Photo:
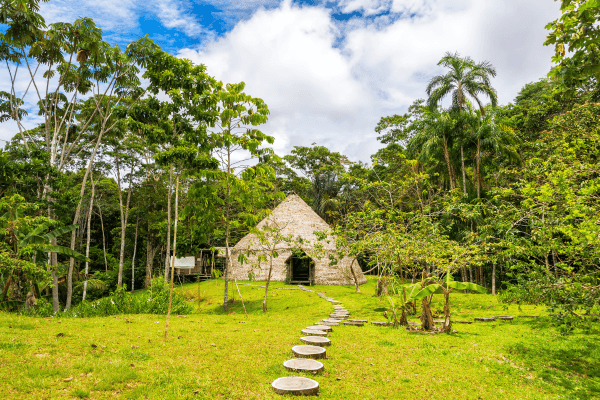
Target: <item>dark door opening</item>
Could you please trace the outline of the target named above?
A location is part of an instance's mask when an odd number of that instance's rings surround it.
[[[313,274],[314,264],[313,260],[307,255],[303,251],[297,250],[293,250],[292,256],[289,258],[290,272],[291,278],[290,280],[292,284],[297,284],[304,283],[311,284]]]

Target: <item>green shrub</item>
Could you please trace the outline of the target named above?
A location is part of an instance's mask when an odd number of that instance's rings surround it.
[[[151,292],[144,293],[143,295],[135,295],[127,291],[125,287],[117,289],[108,296],[98,300],[92,301],[84,301],[68,310],[54,314],[51,304],[41,298],[38,307],[25,313],[32,315],[43,317],[53,316],[70,317],[99,317],[116,315],[121,314],[166,314],[168,309],[169,299],[169,287],[165,282],[163,278],[158,278],[153,281],[153,287]],[[183,297],[176,292],[173,292],[172,307],[171,313],[176,314],[188,314],[192,312],[192,307],[187,303]]]

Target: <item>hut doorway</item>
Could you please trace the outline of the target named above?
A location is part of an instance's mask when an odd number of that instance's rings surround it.
[[[303,251],[294,249],[288,261],[290,276],[290,284],[311,284],[314,278],[314,261]]]

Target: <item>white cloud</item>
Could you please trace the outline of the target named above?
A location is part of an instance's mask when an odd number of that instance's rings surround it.
[[[195,15],[189,13],[189,4],[188,6],[180,1],[172,0],[155,0],[157,10],[156,14],[163,26],[167,28],[180,30],[190,37],[198,37],[210,34],[207,29],[198,22]]]
[[[542,46],[545,37],[544,24],[558,16],[558,5],[544,0],[483,2],[440,0],[396,0],[392,1],[342,0],[337,6],[355,7],[366,13],[385,5],[390,13],[410,13],[413,17],[387,15],[371,21],[360,18],[340,23],[332,19],[331,10],[320,6],[296,6],[286,0],[278,8],[258,11],[251,18],[236,25],[231,32],[198,50],[184,48],[179,55],[208,66],[208,72],[227,82],[245,81],[247,94],[265,99],[271,110],[270,122],[262,130],[276,137],[276,151],[285,154],[295,145],[309,145],[316,142],[346,153],[354,160],[367,160],[379,146],[373,128],[382,116],[403,112],[416,98],[425,98],[425,88],[430,77],[444,71],[436,64],[446,51],[457,51],[478,61],[488,60],[498,69],[498,76],[493,82],[503,104],[511,101],[523,85],[543,77],[550,68],[552,50]]]

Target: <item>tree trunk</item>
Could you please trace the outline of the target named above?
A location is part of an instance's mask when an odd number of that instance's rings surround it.
[[[106,254],[106,244],[104,228],[103,221],[102,213],[99,203],[97,206],[99,211],[99,215],[101,223],[101,227],[103,243],[103,251],[105,266],[105,272],[107,272],[108,268],[108,266]]]
[[[178,175],[176,181],[175,206],[175,216],[174,229],[173,252],[173,256],[171,260],[170,288],[169,301],[168,310],[166,318],[166,323],[164,340],[167,340],[168,327],[169,321],[172,305],[173,285],[174,277],[174,269],[176,249],[177,230],[178,216],[178,199],[179,179]]]
[[[90,179],[92,187],[92,190],[90,198],[90,204],[88,214],[87,228],[86,247],[86,259],[89,259],[89,254],[91,238],[91,221],[93,209],[93,205],[95,193],[95,185],[93,179],[93,175],[91,175]],[[87,278],[89,271],[89,262],[90,261],[86,260],[85,265],[84,280],[82,300],[83,301],[85,300],[87,292]]]
[[[73,225],[77,223],[80,217],[81,207],[85,191],[86,182],[91,172],[95,157],[103,135],[105,131],[105,125],[106,121],[104,121],[101,127],[100,133],[88,162],[88,165],[82,181],[79,200],[73,221]],[[72,279],[75,259],[70,257],[69,263],[69,267],[67,275],[67,295],[65,309],[69,309],[71,305],[72,295]],[[71,234],[71,239],[70,246],[71,250],[75,250],[76,231],[74,229]]]
[[[492,288],[492,295],[496,295],[496,264],[494,261],[492,269],[492,278],[491,282]]]
[[[431,311],[428,297],[426,297],[422,299],[422,312],[420,318],[421,323],[423,331],[424,330],[429,330],[433,329],[434,326],[432,313]]]
[[[137,246],[138,233],[139,221],[139,214],[138,214],[136,223],[136,227],[134,241],[134,247],[132,259],[132,275],[131,290],[132,294],[134,292],[135,274],[135,262]]]
[[[475,178],[476,182],[477,194],[477,198],[480,198],[480,184],[481,180],[480,175],[480,162],[481,158],[480,151],[480,140],[478,137],[477,141],[476,156],[476,176]]]
[[[443,332],[447,333],[451,332],[451,326],[452,328],[450,313],[450,293],[453,289],[450,289],[444,292],[445,303],[444,306],[444,319]]]
[[[356,260],[356,258],[353,258],[352,263],[351,261],[350,269],[352,273],[356,291],[356,293],[361,293],[357,276],[353,268],[353,266]]]
[[[130,203],[133,169],[133,161],[131,165],[130,174],[126,204],[124,206],[123,203],[121,185],[119,160],[118,156],[116,157],[117,163],[118,193],[120,210],[121,224],[121,238],[119,258],[119,265],[117,285],[120,289],[123,285],[123,273],[125,249],[126,232],[129,213],[129,207]]]
[[[273,257],[272,253],[274,249],[271,249],[270,260],[269,274],[268,275],[266,284],[262,310],[263,310],[263,314],[267,312],[267,300],[268,290],[271,278],[273,266]]]
[[[462,173],[463,187],[463,191],[465,195],[467,194],[466,179],[466,174],[464,156],[463,146],[461,143],[461,163]]]
[[[157,246],[155,249],[152,245],[152,239],[151,235],[150,224],[148,224],[147,244],[146,257],[147,255],[146,265],[146,269],[145,286],[146,288],[150,287],[152,274],[153,264],[154,257],[158,248]]]
[[[448,148],[447,139],[445,135],[443,138],[443,147],[444,155],[448,170],[450,182],[451,190],[454,190],[456,187],[456,183],[452,167],[450,160]]]
[[[229,147],[227,149],[227,174],[226,178],[227,180],[225,201],[226,213],[226,230],[225,234],[226,246],[226,259],[225,263],[223,276],[224,280],[224,301],[223,308],[224,312],[227,312],[228,293],[228,280],[229,268],[231,264],[231,256],[229,247],[230,225],[230,184],[229,180],[231,172],[231,151]]]
[[[168,194],[167,217],[167,241],[165,263],[165,267],[164,278],[166,282],[168,278],[169,267],[171,264],[171,252],[170,248],[171,232],[171,210],[172,188],[172,182],[173,168],[174,167],[170,166],[169,175],[169,187]]]

